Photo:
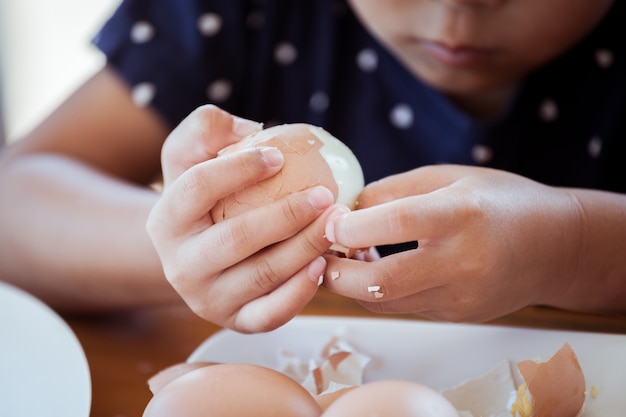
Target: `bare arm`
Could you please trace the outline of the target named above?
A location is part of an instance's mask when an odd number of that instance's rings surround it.
[[[579,224],[574,226],[580,229],[579,251],[571,270],[571,281],[563,288],[559,288],[547,302],[552,305],[563,308],[581,311],[618,312],[626,315],[626,195],[599,191],[579,189],[565,190],[574,196],[580,208]]]
[[[160,150],[168,130],[157,116],[134,105],[126,88],[109,69],[104,69],[90,80],[34,131],[2,152],[0,160],[0,278],[30,291],[54,307],[65,310],[98,310],[134,307],[176,300],[177,296],[163,277],[162,268],[145,230],[147,214],[159,196],[148,185],[160,174]]]

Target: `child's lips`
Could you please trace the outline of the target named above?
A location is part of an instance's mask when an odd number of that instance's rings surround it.
[[[496,50],[492,48],[486,48],[470,46],[450,46],[442,42],[426,40],[420,40],[419,44],[424,51],[430,56],[442,64],[447,66],[460,68],[476,66],[484,64],[496,54]]]

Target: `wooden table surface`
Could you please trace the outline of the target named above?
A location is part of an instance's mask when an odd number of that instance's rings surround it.
[[[151,396],[147,383],[149,377],[168,366],[184,361],[202,342],[220,328],[199,318],[184,307],[166,307],[110,316],[90,317],[63,316],[80,340],[86,354],[90,369],[92,382],[92,417],[140,417]],[[626,317],[570,313],[546,308],[529,308],[486,324],[626,334]],[[331,315],[365,317],[385,317],[418,320],[416,316],[406,315],[382,316],[367,312],[354,302],[321,290],[311,303],[306,307],[302,314],[311,315]]]

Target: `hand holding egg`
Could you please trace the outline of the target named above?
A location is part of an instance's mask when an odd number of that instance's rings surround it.
[[[195,313],[221,326],[242,332],[268,331],[280,326],[296,315],[316,293],[327,262],[322,256],[331,245],[323,234],[326,220],[331,214],[336,200],[351,205],[363,185],[362,173],[354,155],[344,145],[320,128],[303,124],[277,126],[253,133],[231,147],[221,150],[218,158],[216,148],[233,142],[241,128],[241,120],[211,106],[196,110],[176,128],[167,140],[163,152],[164,192],[150,214],[147,227],[162,262],[166,277]]]
[[[250,209],[265,205],[295,192],[322,185],[331,191],[337,203],[352,209],[356,207],[358,197],[364,186],[363,172],[357,158],[347,146],[322,128],[303,123],[276,126],[252,134],[241,141],[222,150],[219,155],[226,155],[247,148],[263,146],[272,146],[280,149],[286,160],[280,172],[272,177],[236,192],[219,201],[211,211],[211,216],[216,223],[242,213]],[[331,247],[331,251],[348,256],[354,253],[353,249],[337,244]]]

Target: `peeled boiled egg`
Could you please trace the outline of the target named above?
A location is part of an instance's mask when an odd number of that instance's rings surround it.
[[[348,147],[325,130],[319,127],[304,123],[276,125],[255,133],[220,151],[220,155],[228,154],[249,147],[272,146],[281,150],[286,161],[280,172],[273,176],[237,192],[219,201],[210,212],[214,222],[219,222],[251,209],[276,200],[294,192],[300,191],[318,185],[326,186],[334,194],[336,202],[354,208],[357,198],[364,186],[364,179],[361,167],[356,157]]]
[[[291,417],[320,417],[322,410],[312,395],[296,381],[282,373],[265,367],[247,364],[217,364],[209,366],[199,366],[164,384],[155,394],[144,411],[143,417]]]
[[[342,395],[329,405],[321,417],[355,417],[374,416],[397,417],[459,417],[458,413],[449,401],[438,392],[424,385],[405,380],[382,380],[364,384],[349,391]]]

